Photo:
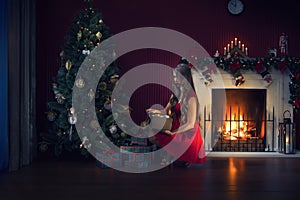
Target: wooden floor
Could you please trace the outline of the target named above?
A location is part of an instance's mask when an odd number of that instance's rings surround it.
[[[273,200],[278,199],[283,200],[300,199],[300,158],[239,158],[235,157],[227,158],[214,158],[209,158],[205,164],[188,168],[170,167],[154,172],[142,174],[131,174],[120,172],[110,169],[101,169],[95,166],[95,162],[63,161],[36,161],[31,165],[15,172],[0,174],[0,200],[30,200],[34,199],[45,200],[49,199],[78,200],[97,199],[101,200],[112,199],[130,199],[134,200],[139,199],[149,199],[153,200],[166,199],[195,199],[199,200],[203,199],[208,200],[214,199],[223,200],[237,200],[254,199]]]

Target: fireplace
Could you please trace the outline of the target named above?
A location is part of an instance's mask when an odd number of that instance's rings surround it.
[[[292,105],[288,103],[290,95],[289,90],[289,86],[290,78],[288,73],[279,72],[275,70],[271,72],[272,82],[268,83],[262,79],[262,75],[248,71],[241,71],[246,81],[241,85],[237,87],[234,83],[234,79],[232,74],[220,69],[217,75],[212,75],[213,82],[209,85],[202,84],[200,76],[196,88],[199,98],[201,115],[200,116],[201,133],[204,139],[206,151],[243,152],[261,152],[263,151],[278,152],[278,124],[283,121],[283,115],[284,111],[289,110],[292,114]]]
[[[212,105],[214,105],[212,109],[212,116],[217,116],[221,106],[225,106],[224,113],[219,119],[205,119],[205,122],[212,121],[212,127],[216,127],[212,131],[213,135],[212,140],[212,151],[224,151],[247,152],[261,152],[266,150],[266,143],[265,137],[266,133],[266,123],[274,123],[274,119],[266,116],[266,89],[224,89],[212,89]],[[222,103],[218,105],[220,101],[223,97],[224,91],[226,99],[223,100],[227,103]],[[270,134],[274,135],[274,131]]]

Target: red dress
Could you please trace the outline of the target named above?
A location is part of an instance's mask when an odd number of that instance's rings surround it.
[[[207,160],[206,159],[203,140],[200,131],[199,123],[196,119],[194,126],[194,128],[184,132],[172,135],[169,135],[165,133],[161,132],[155,135],[156,138],[159,144],[169,153],[174,156],[176,156],[179,149],[183,149],[186,148],[185,145],[190,145],[187,149],[179,158],[179,160],[181,160],[185,161],[189,163],[203,163]],[[180,103],[179,103],[175,106],[174,113],[175,111],[175,116],[173,117],[173,121],[171,131],[173,131],[179,128],[180,124],[180,118],[181,114],[180,109]],[[175,144],[171,147],[165,146],[171,142],[171,141]]]

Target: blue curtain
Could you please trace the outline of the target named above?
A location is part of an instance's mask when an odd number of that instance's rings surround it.
[[[8,0],[0,0],[0,130],[0,171],[7,169],[8,165]]]

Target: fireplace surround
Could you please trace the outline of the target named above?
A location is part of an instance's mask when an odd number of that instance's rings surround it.
[[[201,133],[204,139],[206,151],[245,151],[250,152],[254,151],[259,152],[265,151],[278,152],[278,124],[283,121],[283,115],[284,111],[288,110],[292,113],[292,106],[288,103],[290,95],[289,88],[290,78],[288,72],[281,72],[276,70],[270,71],[272,82],[265,81],[260,74],[252,71],[241,71],[246,81],[241,85],[236,88],[233,75],[218,68],[218,73],[212,75],[213,82],[208,85],[204,84],[199,81],[196,88],[200,105],[200,115]],[[230,107],[230,96],[235,95],[239,96],[250,91],[251,95],[243,98],[253,98],[247,103],[234,103]],[[248,127],[246,134],[241,132],[242,126],[243,123],[248,123]],[[243,111],[246,110],[260,113],[260,116],[251,114],[251,117]],[[259,128],[249,124],[256,120],[259,126]],[[231,127],[224,130],[224,123],[230,123]],[[220,95],[215,95],[215,91],[219,91],[223,91],[223,97],[221,92]],[[232,90],[234,94],[225,93]],[[222,139],[224,144],[219,144]],[[259,101],[261,105],[255,103]],[[238,127],[233,127],[235,123]],[[227,142],[231,144],[226,145]],[[253,131],[251,133],[251,127]]]

